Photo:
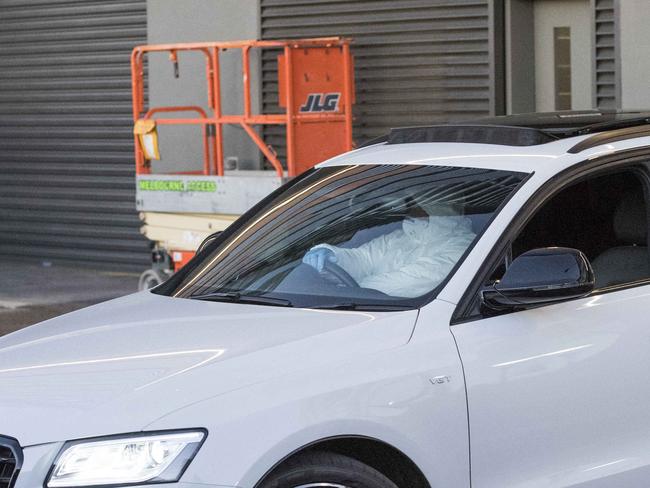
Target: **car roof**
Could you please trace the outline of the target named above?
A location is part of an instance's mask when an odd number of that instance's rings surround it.
[[[596,156],[643,145],[650,145],[650,111],[580,111],[514,115],[480,119],[466,123],[393,129],[390,134],[356,150],[331,159],[318,166],[333,166],[355,164],[419,164],[487,168],[526,172],[540,172],[552,174]]]

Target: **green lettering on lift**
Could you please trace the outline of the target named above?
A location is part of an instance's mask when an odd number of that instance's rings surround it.
[[[143,191],[161,191],[184,192],[184,182],[181,180],[140,180],[138,183],[138,188]]]
[[[187,191],[198,192],[216,192],[217,186],[214,181],[204,180],[192,180],[187,182]]]
[[[217,188],[216,182],[205,180],[193,180],[185,182],[181,180],[140,180],[138,183],[139,190],[144,191],[155,191],[178,192],[216,192]]]

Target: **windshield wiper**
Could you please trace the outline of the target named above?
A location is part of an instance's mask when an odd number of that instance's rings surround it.
[[[342,303],[319,305],[310,307],[307,308],[317,309],[334,310],[370,311],[402,311],[415,309],[416,307],[410,305],[390,304],[364,303],[348,302],[342,302]]]
[[[206,294],[189,296],[189,298],[193,299],[211,301],[222,301],[238,303],[243,303],[274,306],[292,307],[293,305],[290,301],[285,299],[258,295],[249,295],[236,292],[214,292]]]

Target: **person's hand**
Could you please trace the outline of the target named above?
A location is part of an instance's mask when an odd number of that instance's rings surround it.
[[[325,248],[316,248],[318,249],[313,249],[307,252],[303,258],[302,262],[308,265],[315,269],[319,272],[323,271],[326,261],[336,263],[338,260],[335,255],[334,252],[329,249]]]

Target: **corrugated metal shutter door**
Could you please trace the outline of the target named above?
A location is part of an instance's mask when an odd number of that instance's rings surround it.
[[[489,0],[261,0],[262,37],[266,39],[341,35],[354,38],[355,69],[357,94],[355,140],[361,142],[386,133],[391,127],[468,119],[488,115],[490,111]],[[265,110],[273,110],[277,105],[277,86],[274,81],[276,68],[274,56],[267,54],[263,63],[263,101]],[[281,145],[281,137],[270,139],[274,146]],[[278,134],[278,128],[267,129],[267,134]]]
[[[595,36],[594,42],[595,48],[595,76],[594,101],[596,107],[613,109],[618,107],[619,103],[618,91],[620,87],[618,80],[617,64],[618,54],[616,35],[616,16],[614,0],[595,0],[594,8],[595,24],[594,32]]]
[[[146,42],[146,0],[1,0],[0,5],[0,181],[0,255],[71,261],[108,266],[119,269],[141,269],[149,264],[148,244],[139,233],[140,223],[135,212],[130,97],[130,51],[134,45]]]

